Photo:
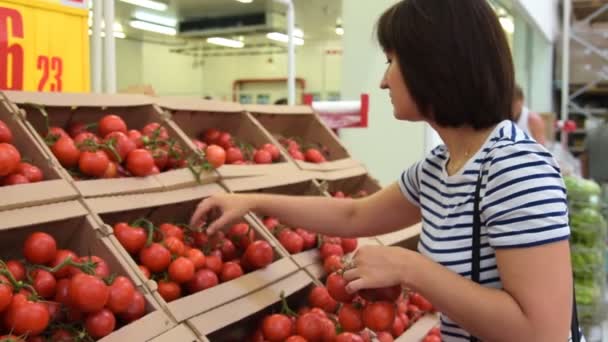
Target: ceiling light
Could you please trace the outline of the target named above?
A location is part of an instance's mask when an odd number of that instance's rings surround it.
[[[165,11],[168,9],[168,5],[164,3],[156,1],[148,0],[120,0],[123,2],[131,4],[137,6],[151,9],[159,11]]]
[[[142,21],[137,20],[133,20],[131,21],[130,22],[130,26],[137,29],[149,31],[162,34],[171,35],[176,35],[177,33],[176,29],[174,28],[161,25],[154,24]]]
[[[126,38],[126,34],[123,32],[119,32],[115,31],[114,30],[113,35],[115,38],[124,39]],[[105,33],[103,30],[101,33],[101,37],[105,37]],[[92,31],[90,28],[88,31],[89,36],[90,35],[92,35]]]
[[[134,18],[139,20],[160,24],[166,26],[172,27],[176,27],[177,23],[177,19],[169,17],[160,16],[140,11],[136,11],[134,14]]]
[[[342,26],[336,26],[335,31],[336,34],[342,36],[344,34],[344,30]]]
[[[267,33],[266,37],[269,39],[286,43],[288,42],[288,36],[285,34],[277,32],[269,32],[271,33]],[[294,35],[294,43],[297,45],[304,45],[304,40],[301,38]]]
[[[245,3],[251,3],[254,1],[252,0],[237,0],[238,2]]]
[[[241,41],[224,38],[218,37],[211,37],[206,40],[209,43],[222,46],[234,48],[243,48],[245,44]]]

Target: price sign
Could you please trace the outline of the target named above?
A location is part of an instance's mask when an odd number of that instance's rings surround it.
[[[13,90],[64,92],[89,92],[89,59],[88,14],[85,0],[0,0],[0,89]]]

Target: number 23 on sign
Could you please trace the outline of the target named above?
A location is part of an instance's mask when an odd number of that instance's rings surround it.
[[[23,19],[21,13],[15,9],[0,7],[0,89],[11,90],[24,90],[24,74],[25,70],[24,65],[24,47],[18,42],[25,38]],[[43,91],[62,92],[62,82],[63,62],[62,58],[55,56],[38,55],[36,61],[36,68],[41,74],[37,87],[37,91]]]

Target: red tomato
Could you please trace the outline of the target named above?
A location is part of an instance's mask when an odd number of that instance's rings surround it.
[[[381,288],[371,289],[364,289],[359,291],[359,295],[368,301],[384,301],[393,302],[397,301],[403,290],[399,284],[394,286]]]
[[[254,269],[258,269],[263,268],[271,264],[274,259],[274,252],[272,248],[268,242],[260,240],[257,240],[250,244],[245,251],[244,258],[248,264]]]
[[[212,271],[218,276],[221,272],[223,264],[221,256],[213,255],[208,255],[210,256],[206,256],[206,268]]]
[[[262,327],[262,331],[264,336],[268,341],[273,342],[282,342],[290,336],[293,330],[292,321],[289,317],[281,314],[274,314],[267,317],[263,320]]]
[[[230,133],[226,132],[222,132],[217,140],[217,145],[221,146],[222,148],[227,149],[234,146],[234,142]]]
[[[337,273],[332,273],[327,277],[326,284],[327,290],[330,296],[337,301],[345,303],[350,303],[354,298],[356,294],[351,294],[346,291],[347,281],[343,277],[343,276]]]
[[[144,145],[142,138],[142,135],[140,131],[134,129],[127,131],[127,135],[130,140],[135,143],[137,149],[138,148],[142,148]]]
[[[19,152],[13,145],[6,143],[0,143],[0,176],[5,176],[17,171],[19,164],[21,160],[21,156]]]
[[[26,177],[30,183],[32,183],[39,182],[43,180],[43,173],[41,169],[29,163],[23,162],[21,162],[18,167],[16,172]]]
[[[94,273],[95,276],[101,279],[106,278],[110,276],[110,270],[109,266],[106,261],[97,256],[89,256],[91,257],[85,256],[87,257],[81,257],[76,260],[80,263],[86,263],[91,264],[95,266]],[[72,276],[83,272],[79,269],[74,267],[70,269]]]
[[[45,270],[41,269],[36,269],[31,273],[32,281],[32,285],[38,294],[42,297],[46,299],[50,299],[54,297],[56,292],[57,281],[53,275],[49,272]]]
[[[432,311],[433,309],[433,305],[426,299],[421,295],[418,293],[413,293],[410,297],[410,303],[417,306],[420,310],[427,312]]]
[[[180,285],[172,281],[160,280],[158,283],[158,292],[161,296],[166,302],[170,302],[177,299],[181,297],[181,290]]]
[[[13,297],[13,293],[12,288],[8,285],[4,283],[0,283],[0,312],[2,312],[9,306],[11,302]]]
[[[203,138],[203,139],[208,145],[212,144],[216,144],[221,134],[222,133],[218,130],[213,128],[205,131]]]
[[[174,255],[180,256],[184,254],[185,252],[185,246],[182,240],[179,239],[173,236],[169,236],[163,242],[167,249]]]
[[[56,329],[51,336],[50,341],[53,342],[69,342],[74,341],[74,336],[68,330],[62,329]]]
[[[151,273],[147,267],[142,265],[138,265],[138,267],[142,274],[145,278],[146,279],[150,279],[151,275]]]
[[[378,342],[393,342],[394,340],[392,336],[389,332],[383,331],[382,332],[378,332],[376,337],[378,340]]]
[[[99,120],[98,125],[98,129],[99,135],[104,137],[109,134],[113,132],[118,132],[127,133],[127,126],[123,119],[116,115],[111,114],[103,117]]]
[[[131,226],[124,222],[120,222],[114,225],[113,230],[114,234],[123,247],[131,254],[137,254],[145,246],[147,239],[147,232],[143,228],[139,227],[135,227]]]
[[[103,309],[99,311],[94,313],[87,316],[85,323],[85,327],[88,334],[93,338],[98,339],[108,335],[114,331],[116,324],[116,320],[114,315],[109,309]]]
[[[197,150],[204,151],[206,149],[207,145],[207,144],[197,139],[192,139],[192,142],[195,146]]]
[[[30,183],[26,176],[22,175],[23,174],[14,173],[2,179],[2,185],[7,186],[23,184],[27,184]]]
[[[68,127],[67,131],[72,138],[76,137],[79,133],[87,132],[87,125],[82,122],[77,121],[69,124]]]
[[[26,302],[11,309],[8,315],[11,316],[11,325],[9,325],[11,332],[18,335],[39,335],[47,328],[50,321],[50,315],[47,306],[40,302],[36,302],[26,301]]]
[[[57,302],[51,301],[47,301],[43,303],[47,306],[49,312],[50,318],[51,323],[58,322],[62,319],[63,319],[62,304]]]
[[[441,338],[439,336],[433,335],[428,335],[421,341],[424,342],[441,342]]]
[[[120,158],[120,161],[116,159],[115,154],[108,149],[105,150],[108,155],[112,161],[119,162],[125,161],[129,153],[137,148],[135,142],[128,137],[125,133],[116,131],[105,136],[104,143],[111,145],[117,153]]]
[[[304,244],[303,243],[303,248],[304,250],[308,250],[315,247],[317,244],[317,235],[306,230],[301,228],[297,228],[296,227],[295,232],[302,237]]]
[[[255,233],[254,229],[250,227],[247,223],[240,223],[233,225],[230,229],[227,234],[227,238],[234,242],[236,246],[242,249],[247,249],[251,243],[255,240]]]
[[[263,222],[265,226],[271,233],[274,232],[274,231],[279,224],[279,220],[273,217],[267,217],[265,218],[264,218]]]
[[[278,147],[273,144],[269,143],[267,143],[263,145],[262,148],[270,153],[273,161],[278,161],[280,158],[280,152],[278,148]]]
[[[410,321],[408,315],[404,313],[399,313],[398,316],[402,322],[406,331],[409,326],[410,325],[409,323]]]
[[[57,250],[54,260],[51,264],[51,267],[55,267],[63,262],[69,257],[73,261],[77,261],[78,259],[77,255],[73,252],[69,250],[65,250],[59,249],[61,250]],[[65,278],[69,276],[72,271],[70,266],[65,266],[60,269],[54,274],[56,278]]]
[[[209,288],[216,286],[219,282],[218,277],[214,272],[208,269],[201,269],[196,272],[194,276],[186,285],[187,288],[190,293],[195,293],[203,290]]]
[[[129,323],[142,317],[145,313],[145,300],[143,295],[140,292],[136,291],[134,293],[132,302],[129,305],[126,311],[120,314],[121,319],[127,323]]]
[[[109,286],[109,298],[107,304],[107,308],[111,310],[114,314],[122,313],[126,311],[133,300],[136,290],[132,282],[127,278],[123,276],[119,276],[114,279],[113,283]]]
[[[63,305],[67,306],[71,305],[71,300],[69,292],[70,284],[71,284],[71,280],[67,278],[62,278],[57,281],[55,294],[54,301],[62,304]]]
[[[109,297],[109,289],[101,279],[97,277],[81,273],[75,275],[71,280],[69,289],[70,303],[76,308],[84,312],[96,312],[102,309],[107,304]]]
[[[225,282],[238,278],[244,274],[244,273],[240,265],[234,262],[227,262],[223,264],[222,269],[220,276],[221,282]]]
[[[189,281],[194,277],[195,269],[194,263],[190,259],[183,257],[179,257],[170,263],[168,271],[170,279],[179,284],[185,283]]]
[[[307,342],[307,340],[303,337],[299,335],[294,335],[292,336],[290,336],[287,340],[286,338],[285,342]]]
[[[345,254],[350,253],[356,250],[357,248],[358,242],[356,238],[342,238],[341,245]]]
[[[326,161],[325,157],[323,155],[318,149],[311,148],[305,151],[305,160],[309,162],[316,163],[321,163]]]
[[[405,331],[406,327],[403,322],[401,318],[397,314],[394,321],[390,331],[393,337],[396,338],[400,336]]]
[[[218,168],[225,164],[226,158],[226,154],[225,150],[221,147],[217,145],[209,145],[206,150],[205,152],[206,154],[206,158],[209,162],[214,168]]]
[[[296,254],[302,251],[304,246],[304,241],[302,237],[296,233],[288,229],[284,229],[279,233],[278,237],[279,241],[284,248],[291,254]]]
[[[325,272],[329,274],[333,272],[335,272],[343,268],[344,266],[341,257],[337,255],[332,255],[330,256],[324,260],[324,265],[323,265]]]
[[[142,263],[145,266],[153,273],[159,273],[165,271],[169,265],[171,261],[171,254],[168,249],[161,245],[162,244],[154,243],[147,247],[143,248],[140,252],[139,256]]]
[[[88,146],[86,146],[86,144],[90,144],[92,143],[99,144],[100,140],[97,136],[90,132],[82,132],[77,135],[73,138],[76,145],[81,151],[87,150],[90,151],[94,150],[94,147]]]
[[[363,338],[360,336],[351,332],[343,332],[337,336],[335,342],[364,342]]]
[[[152,155],[148,150],[142,149],[135,149],[128,154],[126,161],[126,166],[128,171],[135,176],[139,177],[143,177],[152,174],[153,169],[155,165],[154,159]]]
[[[26,273],[24,265],[19,261],[17,260],[10,260],[6,262],[6,264],[7,268],[14,278],[18,281],[24,280],[25,278]]]
[[[169,162],[169,157],[168,150],[165,148],[157,148],[152,151],[152,155],[154,159],[155,166],[161,171],[166,169]]]
[[[322,337],[323,333],[323,327],[321,322],[323,318],[316,314],[312,313],[307,313],[298,317],[296,321],[296,333],[304,338],[308,341],[320,341]]]
[[[328,290],[324,287],[320,286],[316,286],[309,294],[308,301],[312,307],[320,308],[327,312],[335,312],[339,304],[329,295]]]
[[[301,151],[293,149],[288,151],[290,155],[293,159],[303,161],[305,160],[305,156],[304,155]]]
[[[178,238],[178,239],[183,241],[184,239],[184,232],[182,228],[173,224],[167,223],[162,223],[159,227],[160,230],[165,238],[171,236]]]
[[[24,243],[23,254],[28,261],[35,264],[47,265],[55,259],[57,251],[57,245],[55,239],[49,234],[42,232],[34,232],[27,237]]]
[[[194,241],[194,245],[200,248],[203,248],[208,243],[209,239],[208,235],[204,232],[193,232],[192,235],[192,237]]]
[[[323,341],[335,341],[336,337],[336,327],[332,320],[328,318],[324,318],[322,319],[321,320],[321,324],[322,330],[321,337]]]
[[[321,246],[320,251],[320,252],[322,259],[325,259],[332,255],[343,256],[344,252],[342,246],[338,244],[336,244],[324,242]]]
[[[226,238],[220,243],[220,249],[222,260],[223,261],[229,261],[235,259],[237,256],[237,252],[236,247],[232,241]]]
[[[374,303],[369,303],[364,307],[362,315],[364,324],[366,327],[376,332],[385,331],[391,329],[393,323],[395,318],[395,308],[393,303],[387,302],[372,302]]]
[[[166,128],[162,126],[158,123],[155,122],[153,123],[148,124],[142,128],[142,135],[152,138],[156,137],[159,140],[167,140],[169,137],[168,133]]]
[[[99,178],[103,177],[107,169],[110,162],[108,155],[103,151],[99,151],[93,152],[85,151],[81,153],[79,161],[79,168],[83,174],[90,176]]]
[[[226,163],[229,164],[233,164],[237,162],[245,160],[242,152],[240,148],[236,147],[230,147],[226,149]]]
[[[255,152],[253,158],[255,163],[258,164],[271,164],[272,162],[272,156],[270,152],[264,149],[260,149]]]
[[[0,121],[0,143],[12,143],[12,139],[13,139],[11,130],[10,129],[1,119]]]
[[[436,327],[438,326],[434,327],[428,332],[428,335],[433,335],[441,337],[439,336],[441,336],[441,332],[440,327]]]
[[[347,303],[342,306],[338,312],[339,322],[342,327],[345,331],[352,332],[358,332],[363,330],[364,326],[362,318],[362,311],[356,307],[357,304],[349,304]]]
[[[203,268],[206,264],[206,257],[202,251],[196,248],[190,248],[185,254],[186,258],[188,258],[193,264],[196,270]]]
[[[51,146],[51,150],[55,156],[62,166],[67,167],[72,167],[77,166],[80,158],[80,150],[76,146],[74,142],[71,138],[66,135],[58,140]]]

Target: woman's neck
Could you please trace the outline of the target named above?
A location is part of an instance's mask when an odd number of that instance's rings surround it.
[[[432,125],[442,139],[448,150],[450,155],[447,170],[450,175],[455,173],[466,164],[466,163],[483,145],[495,127],[494,126],[485,129],[477,130],[470,127],[448,128]]]

